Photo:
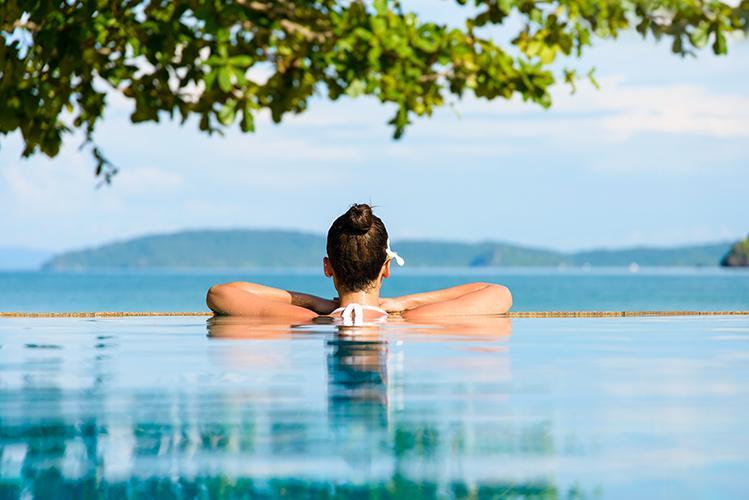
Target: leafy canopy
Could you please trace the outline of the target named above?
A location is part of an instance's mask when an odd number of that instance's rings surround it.
[[[95,128],[106,107],[108,93],[119,92],[133,103],[132,122],[158,122],[166,113],[183,121],[195,116],[201,130],[211,134],[237,122],[244,132],[254,131],[254,117],[265,108],[276,123],[287,113],[303,113],[316,92],[334,100],[344,96],[370,95],[396,108],[391,122],[396,139],[402,135],[412,116],[429,115],[451,95],[459,97],[467,93],[489,100],[517,96],[545,107],[551,104],[549,88],[559,78],[575,87],[576,71],[553,64],[556,59],[581,56],[594,38],[614,38],[624,30],[634,28],[644,37],[667,38],[676,54],[685,55],[709,45],[715,54],[725,54],[728,34],[749,31],[749,0],[729,4],[713,0],[454,0],[465,9],[465,22],[459,30],[419,19],[394,0],[237,0],[113,1],[97,0],[30,1],[0,0],[0,132],[4,135],[20,129],[25,143],[24,157],[40,152],[52,157],[58,153],[65,136],[77,128],[83,132],[95,158],[98,174],[108,183],[115,170],[93,141]],[[517,26],[510,43],[500,46],[486,31],[496,25]]]

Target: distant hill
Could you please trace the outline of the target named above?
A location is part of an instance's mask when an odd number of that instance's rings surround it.
[[[0,270],[31,270],[38,269],[43,263],[49,259],[53,253],[35,249],[16,247],[0,247]]]
[[[749,235],[748,237],[734,244],[724,256],[721,260],[721,265],[727,267],[749,267]]]
[[[597,250],[578,252],[570,255],[572,265],[584,265],[588,263],[594,266],[626,266],[633,262],[643,266],[682,266],[686,267],[703,266],[718,266],[722,258],[730,247],[732,242],[720,242],[722,243],[666,248],[639,247],[617,250]]]
[[[325,251],[325,238],[321,235],[294,231],[272,230],[198,230],[141,237],[87,249],[62,253],[53,257],[44,264],[43,268],[49,270],[78,270],[114,268],[298,268],[319,266]],[[576,266],[626,266],[634,262],[642,266],[718,266],[722,258],[731,246],[731,242],[673,248],[633,248],[617,250],[596,250],[573,253],[564,253],[497,242],[467,243],[421,240],[400,240],[392,245],[407,259],[409,267],[449,267]]]
[[[201,230],[145,236],[88,249],[63,253],[52,258],[44,265],[44,269],[61,270],[80,270],[96,268],[210,268],[307,267],[320,264],[326,240],[320,235],[291,231],[267,230]]]

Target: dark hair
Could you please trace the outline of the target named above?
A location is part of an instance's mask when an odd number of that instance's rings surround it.
[[[378,276],[387,258],[386,250],[388,237],[387,231],[381,219],[373,214],[370,206],[366,204],[356,204],[351,206],[347,212],[337,218],[330,227],[327,238],[327,254],[335,273],[338,284],[347,291],[353,292],[367,289]]]

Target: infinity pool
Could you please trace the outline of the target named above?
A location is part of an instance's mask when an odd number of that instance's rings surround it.
[[[747,498],[749,489],[749,316],[700,318],[520,319],[489,318],[431,325],[395,324],[343,334],[330,325],[298,327],[198,318],[58,319],[0,319],[0,497],[81,498],[102,495],[133,498],[286,497],[529,498]]]

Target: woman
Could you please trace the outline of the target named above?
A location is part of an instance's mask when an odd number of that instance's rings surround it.
[[[274,318],[298,322],[310,321],[319,316],[328,315],[347,326],[384,321],[390,313],[398,313],[407,320],[419,320],[442,316],[499,314],[507,312],[513,303],[509,289],[499,285],[486,283],[471,283],[436,291],[383,299],[380,294],[383,279],[389,277],[392,260],[403,266],[403,259],[390,250],[387,231],[381,219],[373,214],[369,204],[356,204],[335,220],[329,230],[327,238],[327,255],[323,260],[325,276],[332,278],[339,297],[333,301],[302,293],[283,290],[246,282],[236,282],[212,286],[209,290],[206,301],[211,310],[218,315],[230,315]]]

